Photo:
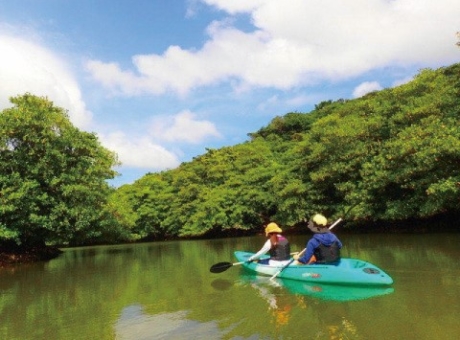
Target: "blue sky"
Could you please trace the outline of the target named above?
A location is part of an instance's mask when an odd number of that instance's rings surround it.
[[[73,124],[83,130],[95,132],[104,146],[117,153],[122,165],[116,168],[120,175],[112,184],[116,186],[131,183],[145,174],[173,168],[206,152],[206,148],[217,148],[234,145],[248,140],[247,134],[266,126],[273,118],[291,112],[310,112],[320,101],[356,98],[368,92],[407,83],[421,68],[436,68],[460,61],[456,32],[460,31],[460,0],[145,0],[0,0],[0,110],[11,106],[8,98],[28,92],[47,97],[57,105],[67,109]]]

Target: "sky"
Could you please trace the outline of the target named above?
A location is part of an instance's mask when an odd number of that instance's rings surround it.
[[[457,33],[460,29],[460,0],[135,0],[0,0],[0,111],[12,106],[8,98],[28,93],[47,98],[67,111],[73,124],[81,130],[96,133],[102,145],[116,153],[122,165],[115,168],[120,175],[109,183],[116,187],[133,182],[148,173],[172,169],[212,149],[236,145],[249,140],[248,134],[268,125],[272,119],[290,112],[310,112],[320,101],[358,98],[369,92],[392,87],[408,82],[422,69],[447,66],[460,61]]]

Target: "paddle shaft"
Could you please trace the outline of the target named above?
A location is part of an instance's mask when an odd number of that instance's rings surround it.
[[[336,225],[342,221],[342,218],[340,218],[334,222],[328,229],[330,230],[334,228]]]
[[[284,266],[269,279],[272,280],[278,276],[284,269],[288,267],[291,263],[295,261],[295,259],[293,258]],[[298,253],[298,255],[299,257],[303,255],[303,254],[306,250],[306,248],[303,249],[303,250]]]

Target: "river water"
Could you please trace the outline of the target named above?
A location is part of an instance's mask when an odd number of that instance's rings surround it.
[[[460,234],[390,235],[378,234],[354,235],[337,233],[344,244],[341,256],[357,258],[371,262],[386,271],[395,280],[391,288],[374,289],[319,285],[301,285],[277,278],[273,284],[267,278],[249,274],[238,265],[218,274],[210,273],[209,269],[213,264],[224,261],[235,262],[233,250],[257,251],[265,240],[263,236],[210,240],[178,241],[66,249],[60,257],[48,262],[24,265],[0,270],[0,339],[16,340],[67,339],[280,339],[458,339],[460,332],[458,317],[460,313]],[[301,250],[310,235],[290,236],[292,250]]]

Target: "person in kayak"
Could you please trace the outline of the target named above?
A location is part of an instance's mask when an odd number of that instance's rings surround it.
[[[268,252],[270,256],[270,259],[259,260],[259,263],[266,264],[274,265],[278,264],[282,264],[286,261],[290,261],[290,246],[289,242],[285,237],[281,235],[282,230],[276,223],[272,222],[266,226],[265,231],[266,236],[268,239],[264,244],[262,248],[255,254],[249,258],[249,261],[255,261],[261,256]]]
[[[335,234],[330,231],[327,226],[327,218],[320,214],[316,214],[308,224],[308,228],[314,232],[313,236],[307,243],[305,252],[300,256],[295,254],[293,257],[295,261],[294,264],[332,263],[340,261],[340,249],[342,248],[342,244]]]

